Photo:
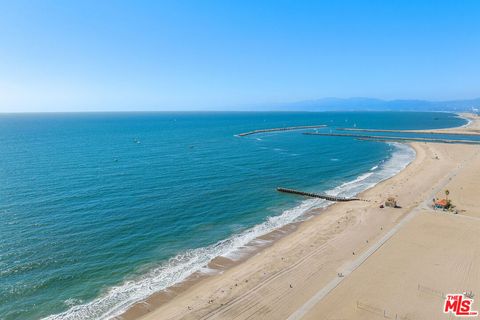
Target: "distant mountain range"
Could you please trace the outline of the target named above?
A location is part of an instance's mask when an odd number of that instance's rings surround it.
[[[480,108],[480,98],[465,100],[433,101],[421,100],[384,100],[380,99],[357,97],[359,98],[328,98],[290,103],[278,105],[271,109],[287,111],[352,111],[356,110],[369,111],[384,111],[388,110],[405,111],[472,111],[477,112]]]

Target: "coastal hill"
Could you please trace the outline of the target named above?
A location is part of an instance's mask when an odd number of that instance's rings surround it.
[[[480,98],[463,100],[434,101],[422,100],[385,100],[372,98],[358,97],[352,98],[327,98],[312,100],[308,100],[278,105],[270,110],[295,111],[352,111],[356,110],[369,111],[453,111],[459,112],[466,111],[478,113],[480,106]]]

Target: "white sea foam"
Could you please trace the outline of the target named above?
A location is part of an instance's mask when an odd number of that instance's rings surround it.
[[[395,148],[392,154],[391,158],[379,165],[379,170],[373,169],[351,181],[342,184],[333,189],[326,192],[327,194],[336,196],[351,197],[374,186],[380,182],[393,176],[405,168],[415,157],[415,151],[407,145],[398,143],[388,143]]]
[[[134,303],[145,299],[154,293],[169,287],[184,280],[195,272],[203,272],[208,273],[212,271],[205,267],[217,256],[234,257],[260,236],[264,235],[293,222],[301,220],[305,213],[315,207],[326,207],[330,202],[319,199],[307,199],[296,207],[285,211],[277,216],[269,217],[266,221],[243,232],[232,236],[207,247],[189,250],[178,255],[161,265],[151,270],[141,277],[127,281],[120,285],[111,288],[105,293],[96,299],[90,302],[73,306],[65,312],[47,317],[46,320],[101,319],[109,319],[119,315],[125,311]],[[395,148],[390,159],[380,165],[380,170],[368,172],[327,192],[332,195],[352,196],[373,186],[379,182],[393,176],[407,166],[415,158],[415,152],[407,145],[392,143]]]
[[[64,301],[65,305],[67,305],[69,307],[83,303],[81,299],[77,299],[71,298],[72,299],[68,299]]]
[[[470,125],[472,122],[472,120],[468,118],[461,115],[457,115],[459,119],[460,118],[463,119],[467,121],[467,123],[457,128],[465,128],[469,126],[470,126]]]

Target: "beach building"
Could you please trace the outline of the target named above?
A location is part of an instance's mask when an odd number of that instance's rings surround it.
[[[447,208],[448,206],[448,201],[446,199],[442,199],[438,200],[438,198],[434,203],[434,209],[441,209],[443,210]]]
[[[389,207],[396,208],[397,206],[397,202],[395,198],[396,197],[388,197],[386,201],[385,202],[385,207]]]

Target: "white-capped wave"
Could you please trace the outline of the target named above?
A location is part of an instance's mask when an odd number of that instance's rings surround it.
[[[295,208],[284,211],[281,215],[270,217],[264,222],[245,231],[206,247],[190,250],[176,256],[164,264],[152,270],[138,279],[127,281],[121,285],[110,288],[105,294],[90,302],[75,306],[62,313],[44,318],[50,320],[85,319],[109,319],[119,315],[134,303],[143,300],[154,293],[169,287],[184,280],[189,276],[203,268],[217,256],[227,256],[244,247],[250,242],[258,237],[266,234],[294,221],[307,211],[323,200],[319,199],[308,199]]]
[[[415,150],[406,144],[396,143],[388,143],[395,148],[390,158],[378,166],[379,170],[375,169],[363,174],[351,181],[342,184],[333,189],[326,192],[327,194],[335,196],[352,197],[363,191],[364,191],[374,186],[380,182],[389,178],[400,172],[402,170],[415,158]]]
[[[167,288],[184,280],[195,272],[209,272],[205,267],[217,256],[232,257],[253,241],[258,241],[258,237],[262,236],[293,222],[300,220],[306,212],[313,208],[327,206],[330,202],[320,199],[308,199],[292,209],[286,210],[280,215],[267,218],[266,221],[242,232],[209,246],[185,251],[140,277],[111,288],[101,296],[90,302],[73,306],[65,312],[47,317],[46,320],[109,319],[119,315],[126,311],[132,304],[145,299],[154,293]],[[332,195],[353,196],[396,174],[408,165],[415,158],[415,151],[405,144],[391,143],[396,148],[389,159],[380,165],[380,170],[363,174],[352,181],[344,183],[337,187],[326,192]]]

